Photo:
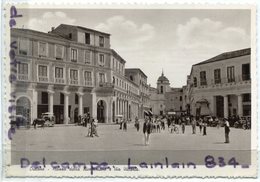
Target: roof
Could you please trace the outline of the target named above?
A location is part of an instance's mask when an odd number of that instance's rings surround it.
[[[113,49],[111,49],[112,53],[116,56],[120,58],[120,62],[121,60],[124,64],[126,61]]]
[[[125,71],[138,71],[141,72],[147,79],[147,75],[139,68],[125,68]]]
[[[251,48],[245,48],[247,49],[235,50],[237,51],[226,52],[209,59],[193,65],[193,66],[197,65],[208,64],[206,63],[211,63],[224,60],[234,58],[243,56],[248,55],[252,54],[251,53]]]
[[[157,81],[168,81],[169,82],[168,78],[164,76],[164,73],[162,73],[162,74],[158,79]]]
[[[62,39],[64,40],[68,40],[63,37],[57,34],[51,33],[47,33],[35,30],[30,29],[18,28],[12,28],[11,31],[19,31],[25,33],[34,33],[41,34],[46,36],[50,36],[56,38]]]
[[[104,34],[108,36],[110,36],[110,34],[108,33],[103,32],[88,28],[81,26],[72,25],[66,24],[60,24],[59,26],[63,25],[61,26],[67,26],[76,28],[81,29],[86,31],[90,31],[99,33]]]

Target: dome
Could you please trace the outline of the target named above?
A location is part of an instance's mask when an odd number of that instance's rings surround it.
[[[165,81],[169,82],[168,78],[165,77],[163,71],[162,74],[158,79],[157,81],[160,82],[164,82]]]

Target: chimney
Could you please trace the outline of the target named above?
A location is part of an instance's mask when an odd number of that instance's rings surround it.
[[[54,31],[55,27],[51,27],[51,31]]]

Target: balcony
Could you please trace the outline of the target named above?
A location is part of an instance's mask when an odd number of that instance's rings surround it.
[[[250,75],[239,75],[233,78],[230,78],[224,77],[217,79],[207,80],[208,82],[205,86],[204,82],[198,85],[196,85],[198,86],[193,88],[197,88],[201,89],[205,88],[220,87],[232,86],[237,85],[244,85],[251,84],[251,82]]]
[[[79,83],[79,81],[77,80],[70,79],[69,83],[72,85],[78,85]]]
[[[85,79],[84,84],[86,86],[93,86],[93,85],[92,81],[86,81]]]
[[[38,76],[38,81],[41,82],[48,82],[48,77],[44,76]]]
[[[113,83],[105,82],[100,82],[99,85],[99,87],[105,87],[114,88],[114,84]]]
[[[55,83],[62,84],[66,83],[65,82],[65,79],[63,78],[55,78]]]
[[[28,74],[18,74],[18,77],[17,77],[19,81],[28,81],[29,77],[28,79]]]

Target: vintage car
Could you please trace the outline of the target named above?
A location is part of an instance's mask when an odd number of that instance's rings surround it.
[[[55,120],[54,114],[53,113],[45,112],[47,113],[42,113],[41,118],[38,118],[33,121],[33,124],[36,129],[36,125],[38,125],[43,126],[41,127],[47,126],[49,127],[54,126]]]

